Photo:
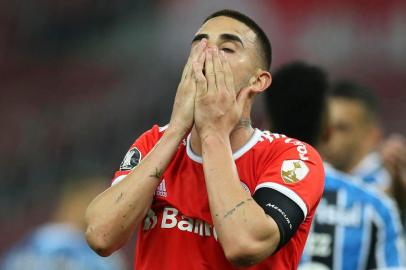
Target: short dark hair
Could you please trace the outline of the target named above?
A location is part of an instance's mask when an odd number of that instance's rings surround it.
[[[261,58],[264,69],[269,70],[271,65],[272,59],[272,49],[270,41],[265,33],[259,25],[253,20],[247,16],[235,10],[223,9],[212,14],[207,17],[203,22],[204,23],[213,18],[223,16],[231,18],[241,22],[251,29],[256,34],[258,39],[261,52]]]
[[[303,62],[296,61],[281,67],[274,73],[272,85],[269,90],[265,92],[265,100],[269,119],[271,122],[271,131],[275,133],[280,133],[300,140],[313,145],[317,144],[322,135],[326,119],[328,84],[327,76],[321,68],[307,64]]]
[[[330,92],[330,97],[337,98],[341,98],[360,102],[366,110],[367,114],[366,116],[370,119],[377,120],[379,113],[379,105],[378,98],[372,90],[366,86],[350,80],[342,79],[335,82],[332,86]]]

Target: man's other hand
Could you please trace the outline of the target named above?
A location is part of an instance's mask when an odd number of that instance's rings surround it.
[[[179,130],[179,132],[185,133],[189,131],[193,125],[194,121],[194,111],[196,91],[196,83],[193,72],[193,63],[197,61],[199,57],[203,54],[206,47],[207,41],[206,39],[202,39],[202,40],[192,45],[192,49],[187,62],[185,66],[183,71],[181,80],[177,89],[171,117],[169,125],[172,129]]]

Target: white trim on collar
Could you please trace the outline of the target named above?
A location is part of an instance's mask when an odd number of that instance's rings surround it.
[[[262,131],[258,129],[255,129],[253,134],[246,144],[244,145],[239,149],[237,151],[233,153],[233,160],[237,160],[239,158],[251,149],[259,140],[262,134]],[[189,157],[189,158],[198,163],[203,163],[203,160],[201,156],[199,156],[192,151],[190,142],[191,140],[191,133],[187,136],[187,141],[186,152]]]
[[[382,163],[382,160],[377,152],[372,152],[368,154],[356,165],[356,166],[351,172],[351,174],[361,176],[361,177],[369,174],[380,167]]]

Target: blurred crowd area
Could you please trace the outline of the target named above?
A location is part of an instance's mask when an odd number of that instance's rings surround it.
[[[1,127],[0,146],[0,214],[0,254],[30,230],[50,217],[64,183],[93,175],[112,176],[133,140],[155,123],[165,125],[169,119],[173,100],[182,69],[187,57],[192,37],[205,17],[218,9],[229,8],[241,11],[254,18],[264,29],[271,39],[273,50],[272,70],[296,58],[324,66],[332,78],[351,78],[369,86],[380,96],[382,125],[388,134],[394,132],[405,134],[406,96],[406,2],[402,0],[336,1],[268,1],[264,0],[228,1],[169,0],[165,1],[130,0],[18,1],[0,0],[0,120]],[[255,109],[254,122],[257,127],[264,127],[264,106],[259,102]],[[109,181],[103,180],[108,188]]]

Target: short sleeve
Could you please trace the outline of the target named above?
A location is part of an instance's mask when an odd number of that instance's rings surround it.
[[[161,127],[154,125],[151,129],[145,132],[139,137],[137,138],[131,146],[128,151],[125,155],[120,165],[119,170],[115,172],[114,177],[112,181],[112,186],[123,180],[141,161],[151,150],[159,140],[167,126]]]
[[[259,189],[267,188],[275,190],[284,195],[294,202],[302,210],[304,220],[315,206],[316,207],[322,195],[324,188],[324,172],[322,160],[316,150],[308,144],[292,139],[287,139],[279,143],[282,144],[281,150],[276,155],[265,164],[263,171],[259,177],[255,190],[256,193]]]
[[[395,204],[384,194],[376,193],[377,195],[373,203],[371,238],[375,240],[371,243],[368,259],[368,269],[377,268],[404,267],[405,263],[404,259],[405,249],[403,235],[403,230],[400,219],[398,210]]]

